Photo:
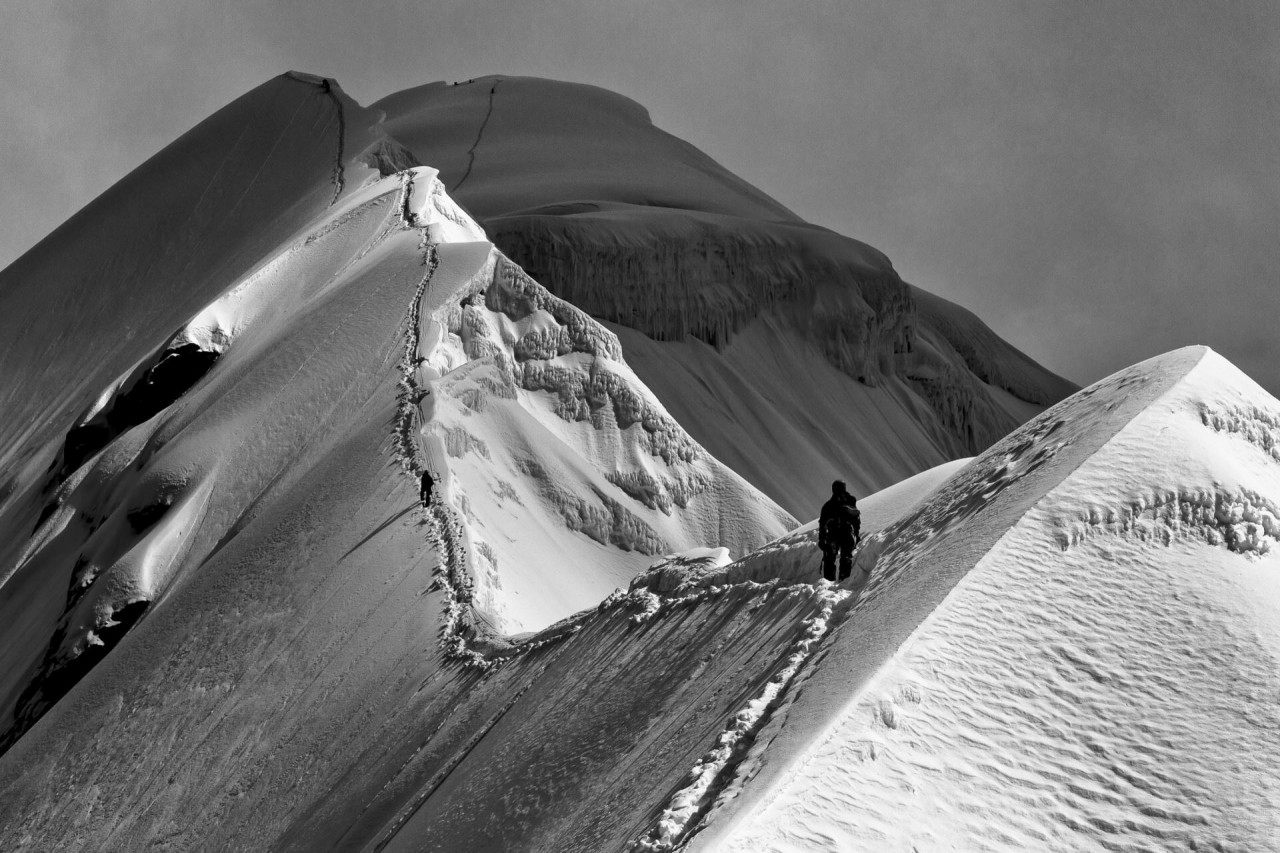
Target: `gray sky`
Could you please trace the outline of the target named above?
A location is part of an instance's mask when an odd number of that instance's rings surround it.
[[[885,250],[905,279],[969,307],[1006,338],[1052,369],[1083,384],[1142,358],[1185,344],[1208,343],[1279,395],[1280,241],[1280,6],[1274,3],[1070,2],[879,3],[827,2],[528,0],[521,2],[174,2],[170,0],[0,0],[0,110],[0,267],[7,264],[108,186],[198,121],[255,85],[289,68],[333,76],[362,104],[414,84],[497,73],[534,75],[592,83],[624,93],[647,106],[657,124],[694,144],[804,217]]]

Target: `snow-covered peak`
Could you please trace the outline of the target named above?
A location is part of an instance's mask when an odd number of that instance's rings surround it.
[[[807,850],[805,839],[824,838],[841,850],[956,848],[1075,850],[1122,846],[1262,846],[1274,835],[1273,768],[1280,752],[1271,721],[1280,684],[1273,662],[1280,653],[1280,556],[1275,549],[1280,529],[1280,403],[1214,352],[1193,346],[1144,362],[1097,383],[1028,423],[954,476],[932,499],[873,538],[860,552],[861,594],[838,619],[826,656],[765,756],[763,769],[739,800],[725,805],[693,850],[752,850],[773,845]]]

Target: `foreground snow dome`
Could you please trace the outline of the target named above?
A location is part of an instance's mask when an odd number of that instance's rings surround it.
[[[471,115],[428,86],[364,110],[327,79],[291,72],[245,95],[157,155],[0,274],[0,850],[557,851],[1280,850],[1280,555],[1280,403],[1211,350],[1188,347],[1126,369],[1051,406],[1052,376],[943,303],[904,285],[868,246],[881,306],[851,302],[828,316],[890,317],[884,352],[859,329],[835,360],[876,353],[864,384],[803,342],[790,297],[756,303],[738,328],[775,372],[826,363],[832,373],[786,392],[884,404],[854,427],[890,459],[876,471],[914,474],[861,499],[864,538],[847,582],[822,581],[815,532],[768,496],[800,494],[825,447],[820,423],[745,480],[672,414],[706,395],[698,432],[732,421],[734,437],[777,427],[780,395],[752,422],[752,393],[732,391],[751,362],[740,348],[643,335],[646,319],[608,325],[510,260],[449,188],[473,180],[477,206],[526,248],[554,231],[549,257],[613,259],[570,269],[571,290],[644,258],[653,236],[690,223],[658,215],[663,191],[701,192],[716,224],[776,215],[773,202],[676,139],[650,135],[642,108],[597,89],[560,100],[591,118],[571,141],[600,158],[565,190],[632,207],[654,173],[645,211],[611,207],[610,226],[542,222],[555,168],[523,181],[519,121],[495,107],[500,78],[484,80],[501,146],[459,161],[450,137]],[[757,222],[724,239],[768,247],[770,277],[793,269],[802,298],[830,298],[840,281],[807,279],[820,249],[852,263],[838,234],[808,240],[786,213],[787,238]],[[621,119],[644,141],[644,168],[607,180]],[[946,438],[949,424],[989,430],[1008,420],[1013,430],[980,448]],[[561,84],[514,81],[536,101]],[[694,172],[685,182],[660,174],[673,158]],[[463,178],[423,165],[435,148]],[[655,384],[630,367],[633,343]],[[940,449],[982,451],[945,461]],[[536,213],[503,212],[518,199]]]

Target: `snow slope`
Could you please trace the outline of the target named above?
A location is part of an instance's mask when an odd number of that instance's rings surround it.
[[[1137,365],[1081,392],[1005,439],[950,480],[933,499],[886,530],[861,550],[858,562],[871,576],[854,605],[835,614],[823,657],[764,753],[758,774],[739,797],[714,815],[690,850],[983,850],[1274,849],[1280,828],[1275,768],[1280,749],[1275,723],[1280,622],[1277,540],[1280,527],[1280,404],[1220,357],[1204,348],[1189,348]]]
[[[985,448],[1031,415],[1076,389],[1010,347],[965,310],[903,284],[885,255],[864,244],[809,224],[696,149],[655,127],[643,107],[621,96],[590,86],[523,77],[492,76],[457,84],[436,83],[400,92],[373,105],[387,111],[386,131],[440,170],[450,193],[475,214],[499,248],[557,294],[616,327],[634,369],[699,441],[795,514],[813,514],[822,496],[800,492],[797,476],[827,481],[838,472],[863,494],[946,460]],[[672,363],[679,363],[681,381],[669,379]],[[751,429],[740,426],[741,413],[750,411]],[[765,390],[792,388],[780,399]],[[706,386],[713,395],[684,390]]]
[[[433,170],[412,166],[384,175],[410,159],[373,124],[375,115],[349,104],[332,81],[290,73],[241,99],[151,160],[7,272],[4,399],[9,400],[0,516],[0,748],[12,745],[135,628],[289,491],[343,442],[378,425],[397,451],[385,460],[415,482],[425,467],[439,483],[422,533],[456,569],[458,618],[496,635],[535,629],[596,603],[668,550],[719,545],[741,554],[794,526],[795,520],[707,454],[669,416],[627,368],[612,334],[532,281],[493,250],[476,225],[444,195]],[[164,216],[182,201],[199,213],[187,218]],[[274,161],[279,146],[297,148],[299,160]],[[385,523],[411,520],[412,500]],[[187,289],[172,279],[186,269],[196,277]],[[134,210],[152,196],[162,210]],[[121,224],[137,214],[136,233]]]
[[[430,195],[448,221],[464,223],[468,242],[441,244],[441,264],[431,278],[420,354],[428,470],[446,474],[445,493],[465,518],[476,606],[490,626],[503,634],[535,629],[600,601],[664,553],[707,545],[726,547],[739,556],[796,524],[793,518],[700,448],[626,366],[616,337],[577,309],[549,293],[486,243],[481,232],[435,185]]]

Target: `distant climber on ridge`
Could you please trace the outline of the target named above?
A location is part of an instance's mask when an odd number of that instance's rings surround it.
[[[431,507],[432,495],[434,483],[434,479],[429,471],[425,469],[421,473],[420,490],[420,498],[421,502],[424,507]]]
[[[839,571],[838,580],[842,581],[850,576],[852,564],[852,552],[860,540],[860,511],[856,505],[856,498],[848,492],[845,482],[837,479],[832,485],[832,496],[822,507],[818,529],[818,545],[823,554],[823,577],[833,582],[837,581],[836,560],[839,553]]]

